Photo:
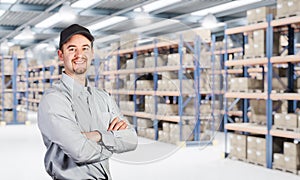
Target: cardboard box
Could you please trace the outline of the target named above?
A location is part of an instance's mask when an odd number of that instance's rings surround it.
[[[131,60],[127,60],[126,63],[126,69],[135,69],[135,60],[133,59],[129,59]],[[138,59],[136,63],[136,68],[143,68],[145,64],[145,63],[144,59]]]
[[[263,88],[263,82],[260,80],[250,78],[242,77],[239,77],[235,78],[231,78],[229,83],[230,85],[230,89],[227,89],[232,92],[232,91],[236,92],[236,91],[240,92],[238,91],[248,92],[250,90],[262,90]]]
[[[153,139],[154,141],[155,137],[155,130],[152,128],[146,128],[146,137],[150,139]]]
[[[288,128],[293,128],[291,129],[296,128],[298,127],[298,115],[293,113],[289,113],[285,115],[285,127]]]
[[[138,118],[137,121],[137,126],[139,127],[148,128],[153,127],[153,121],[149,119]]]
[[[245,135],[238,135],[236,136],[237,142],[237,144],[242,147],[246,147],[247,143],[247,136]]]
[[[161,130],[159,130],[158,135],[158,140],[164,142],[169,142],[170,140],[170,138],[169,133]]]
[[[285,125],[285,115],[287,114],[279,113],[275,113],[274,118],[274,125],[280,127],[284,127]]]
[[[251,136],[247,136],[247,148],[249,149],[256,150],[256,137]]]
[[[201,37],[202,42],[207,42],[205,43],[211,42],[211,30],[207,29],[194,29],[186,31],[182,32],[179,36],[178,34],[178,40],[181,34],[182,36],[184,41],[190,42],[194,42],[195,39],[197,35]]]
[[[166,55],[159,55],[157,58],[157,63],[156,67],[165,66],[167,64],[168,60],[168,56]],[[149,57],[145,57],[144,63],[145,61],[144,67],[155,67],[155,57],[153,56]]]
[[[247,159],[247,155],[246,148],[247,150],[246,146],[239,146],[236,148],[237,152],[237,158],[243,159]]]
[[[248,147],[247,150],[247,159],[252,162],[256,162],[257,161],[256,154],[256,149],[253,149]]]
[[[274,153],[273,156],[273,166],[277,168],[285,168],[284,154],[278,153]]]
[[[237,157],[238,155],[237,147],[235,145],[231,145],[230,148],[230,157]]]
[[[137,127],[137,132],[138,136],[145,137],[146,137],[146,128],[141,127]]]
[[[137,80],[136,83],[136,90],[153,90],[154,88],[154,82],[151,80]]]
[[[178,53],[174,53],[176,54],[169,54],[168,56],[168,60],[167,65],[169,66],[180,65],[180,54]],[[188,54],[184,53],[183,55],[182,64],[185,65],[192,65],[190,66],[194,65],[194,55],[192,54]]]
[[[162,126],[163,131],[169,133],[170,131],[170,123],[166,122],[164,122],[163,121]]]
[[[289,0],[285,3],[287,3],[288,13],[290,15],[296,14],[300,12],[300,9],[299,8],[300,4],[299,0]]]
[[[285,167],[286,169],[291,170],[298,170],[300,166],[299,167],[300,163],[299,160],[299,156],[292,156],[284,155]]]
[[[288,1],[286,0],[277,0],[277,17],[282,17],[286,16],[289,12],[288,5]]]
[[[157,114],[162,115],[178,115],[178,105],[176,104],[164,104],[158,103],[160,104],[157,104],[158,109],[157,110]]]
[[[182,92],[185,93],[193,93],[195,92],[194,85],[194,80],[188,79],[183,79],[182,82]],[[167,81],[167,84],[168,90],[173,91],[180,91],[180,80],[178,79],[173,79],[169,81]]]
[[[231,133],[229,135],[228,133],[230,143],[233,148],[234,145],[234,148],[237,144],[237,134]]]
[[[262,151],[266,151],[266,139],[264,138],[257,137],[256,140],[256,145],[257,145],[256,149]]]
[[[296,144],[289,142],[284,142],[284,155],[289,156],[299,156],[300,154],[300,144]]]
[[[264,150],[257,150],[256,153],[256,162],[258,163],[265,164],[266,162],[266,151]]]
[[[187,125],[182,125],[182,137],[181,141],[192,140],[193,138],[193,126]],[[170,135],[180,135],[180,128],[179,124],[170,124]]]
[[[247,18],[248,24],[252,24],[255,23],[257,18],[256,17],[256,9],[250,9],[252,10],[247,10]]]
[[[276,15],[276,9],[271,7],[261,7],[256,9],[255,8],[255,13],[256,13],[255,17],[257,22],[264,21],[265,23],[267,15],[269,14],[273,14],[273,17],[277,16]]]

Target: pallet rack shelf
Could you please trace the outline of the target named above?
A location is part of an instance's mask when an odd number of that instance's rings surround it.
[[[231,124],[226,124],[225,127],[226,129],[231,130],[243,132],[246,132],[256,134],[266,135],[267,133],[267,127],[260,125],[253,124],[249,123],[229,123]]]
[[[251,93],[235,92],[227,92],[226,94],[225,92],[225,97],[228,98],[234,98],[249,99],[267,99],[267,93]]]
[[[130,49],[118,50],[110,54],[117,56],[117,68],[113,68],[113,70],[105,69],[100,75],[105,77],[102,79],[112,80],[118,82],[120,76],[134,75],[136,79],[140,76],[149,73],[153,75],[153,81],[154,87],[150,90],[137,90],[136,80],[134,82],[134,86],[129,89],[123,89],[115,88],[112,90],[107,90],[110,94],[115,95],[118,103],[121,95],[130,95],[133,99],[135,106],[134,111],[123,111],[123,114],[129,116],[133,117],[133,123],[137,129],[137,117],[142,118],[151,119],[153,122],[153,127],[155,130],[155,139],[158,140],[158,122],[159,120],[176,123],[180,126],[180,131],[183,124],[183,120],[195,120],[195,124],[196,124],[194,132],[195,141],[199,141],[200,131],[200,114],[199,110],[200,100],[200,96],[210,95],[219,93],[219,94],[223,93],[221,91],[217,92],[208,91],[200,92],[197,86],[194,86],[194,91],[182,91],[182,80],[184,72],[193,72],[195,77],[194,81],[197,84],[199,76],[200,70],[206,68],[201,66],[201,62],[199,65],[200,51],[200,46],[199,41],[191,42],[184,42],[182,39],[178,42],[160,42],[154,41],[151,45],[139,46]],[[158,72],[177,72],[179,81],[178,91],[170,91],[166,90],[162,91],[157,89],[158,85]],[[163,115],[157,114],[158,99],[163,97],[168,99],[171,98],[175,98],[175,100],[178,104],[178,115]],[[168,50],[176,48],[176,52],[172,52],[180,54],[179,63],[178,65],[158,66],[157,63],[159,54],[159,50]],[[137,111],[136,103],[138,96],[147,96],[154,97],[154,105],[153,114]],[[137,68],[137,58],[138,54],[142,54],[146,52],[148,54],[152,52],[153,61],[155,62],[153,67],[149,67]],[[189,44],[185,47],[194,53],[194,61],[192,65],[182,63],[183,49],[183,45]],[[182,115],[184,106],[191,101],[191,98],[195,99],[195,109],[196,107],[195,115],[191,116]],[[126,56],[133,57],[134,65],[134,69],[120,69],[120,58],[124,58]],[[220,51],[213,53],[208,52],[208,55],[217,55],[225,52]],[[233,52],[241,51],[241,48],[230,50]],[[180,132],[180,140],[183,140],[181,134]],[[187,100],[183,100],[183,98],[188,98]],[[117,84],[116,87],[120,87]]]
[[[225,38],[230,35],[241,33],[247,36],[248,32],[252,32],[256,30],[266,30],[266,41],[265,43],[266,47],[265,51],[266,53],[266,57],[255,58],[251,59],[235,60],[228,61],[225,58],[225,73],[227,74],[231,73],[242,74],[246,77],[250,73],[265,73],[267,82],[266,84],[267,90],[262,93],[229,92],[225,92],[225,100],[227,103],[227,98],[235,98],[244,100],[244,108],[242,113],[243,123],[228,123],[229,110],[227,106],[225,106],[224,115],[225,130],[226,142],[227,140],[227,131],[229,130],[238,131],[244,133],[258,134],[265,135],[266,139],[266,165],[268,168],[272,168],[272,159],[273,153],[272,149],[273,137],[279,137],[299,140],[300,136],[300,131],[288,131],[284,129],[280,129],[272,128],[272,105],[272,101],[281,100],[300,101],[300,95],[297,93],[276,93],[272,91],[272,84],[273,66],[280,64],[288,64],[288,86],[292,87],[294,68],[293,64],[300,62],[300,55],[294,55],[294,43],[290,39],[288,47],[288,56],[272,56],[273,40],[273,27],[277,31],[282,31],[282,28],[286,28],[289,36],[293,38],[294,29],[299,28],[300,20],[300,16],[272,20],[272,15],[267,15],[267,22],[260,23],[228,29],[225,30]],[[247,111],[246,109],[248,101],[254,99],[261,99],[266,101],[266,125],[256,125],[252,123],[248,123]],[[226,68],[231,66],[243,66],[243,69],[237,70],[233,70]],[[287,111],[292,112],[291,104],[289,102]],[[251,66],[257,66],[257,65],[265,67],[253,68],[251,70]],[[227,152],[227,144],[224,151]]]
[[[8,124],[25,124],[27,120],[27,113],[20,111],[24,108],[23,105],[19,104],[19,99],[22,99],[22,97],[26,96],[27,87],[17,87],[23,83],[27,83],[27,78],[26,73],[21,73],[20,71],[27,68],[27,59],[23,57],[19,57],[16,55],[0,56],[1,64],[0,75],[1,73],[1,119],[0,121],[1,125]],[[26,67],[21,67],[24,66]]]

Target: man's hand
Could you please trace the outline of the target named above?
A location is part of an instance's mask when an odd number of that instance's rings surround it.
[[[101,136],[99,132],[97,131],[92,131],[90,132],[82,132],[82,134],[84,134],[88,139],[96,142],[100,142],[101,140]]]
[[[122,130],[126,129],[128,125],[127,125],[126,121],[123,120],[119,121],[119,118],[116,117],[110,124],[108,129],[106,130],[111,131],[115,131]]]

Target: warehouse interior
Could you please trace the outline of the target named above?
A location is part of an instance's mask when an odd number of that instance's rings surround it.
[[[116,102],[122,113],[135,129],[138,136],[138,146],[136,150],[122,154],[114,154],[110,160],[112,179],[208,179],[215,180],[223,178],[228,179],[300,179],[300,116],[299,112],[300,88],[299,68],[300,56],[300,0],[167,0],[33,0],[0,0],[0,73],[1,77],[0,154],[0,179],[51,179],[44,168],[44,157],[46,150],[37,123],[37,111],[44,91],[60,80],[64,71],[64,65],[58,58],[59,34],[65,28],[74,23],[87,27],[95,37],[94,46],[94,57],[86,78],[90,84],[109,93]]]

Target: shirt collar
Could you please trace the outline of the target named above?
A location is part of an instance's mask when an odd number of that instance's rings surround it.
[[[88,86],[83,86],[83,85],[76,81],[71,77],[68,75],[64,73],[62,73],[62,77],[61,79],[62,81],[67,87],[69,89],[72,96],[79,95],[81,94],[79,93],[83,93],[88,92],[90,94],[92,94],[91,88],[88,79],[86,79],[87,85]]]

